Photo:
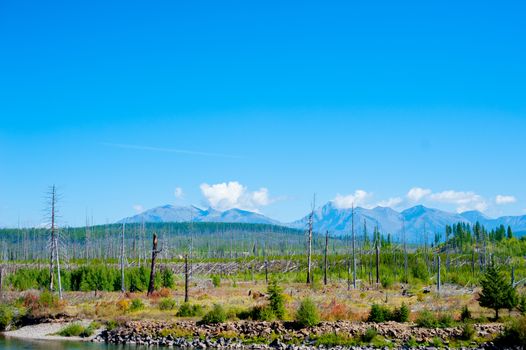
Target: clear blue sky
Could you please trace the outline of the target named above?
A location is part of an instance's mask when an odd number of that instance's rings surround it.
[[[447,210],[483,209],[489,216],[526,213],[525,159],[526,141],[526,5],[521,1],[466,1],[460,2],[384,1],[341,2],[121,1],[38,1],[5,0],[0,3],[0,226],[29,225],[43,222],[44,195],[49,185],[56,184],[64,196],[61,205],[63,224],[83,225],[87,212],[97,224],[116,220],[142,209],[169,203],[245,207],[288,222],[306,213],[314,191],[319,204],[337,198],[342,207],[352,202],[368,206],[388,203],[400,209],[419,202]]]

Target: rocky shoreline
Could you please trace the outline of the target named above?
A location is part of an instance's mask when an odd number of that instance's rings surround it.
[[[323,345],[317,345],[315,341],[316,337],[323,334],[337,334],[352,337],[359,336],[371,328],[375,329],[377,334],[390,340],[393,348],[407,349],[406,341],[413,339],[419,343],[430,343],[435,339],[439,338],[447,348],[450,339],[458,338],[462,332],[461,326],[441,329],[420,328],[410,323],[387,322],[378,324],[374,323],[340,321],[332,322],[323,322],[317,326],[304,329],[297,328],[293,323],[281,322],[266,322],[246,321],[230,322],[214,325],[200,325],[192,321],[165,322],[159,321],[129,321],[112,330],[105,330],[95,337],[92,341],[119,344],[127,344],[150,345],[199,349],[236,349],[245,348],[263,350],[303,350],[326,349],[330,347]],[[474,324],[475,336],[484,337],[502,332],[503,325],[496,324]],[[482,345],[472,342],[465,348],[480,349],[491,349],[496,348],[491,342]],[[374,346],[345,346],[337,345],[329,348],[340,349],[374,349]],[[421,345],[416,347],[421,349],[433,347]]]

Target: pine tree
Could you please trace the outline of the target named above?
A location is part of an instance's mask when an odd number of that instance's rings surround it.
[[[507,280],[496,265],[492,261],[488,267],[481,281],[482,290],[479,296],[479,302],[480,306],[490,308],[495,310],[495,318],[498,319],[499,315],[499,310],[504,308],[511,309],[517,305],[518,299],[516,291],[512,285]]]
[[[513,238],[513,234],[512,230],[510,226],[508,226],[507,231],[507,238],[509,239]]]

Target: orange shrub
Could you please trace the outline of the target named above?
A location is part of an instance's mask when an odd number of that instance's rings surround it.
[[[39,307],[39,297],[36,295],[32,293],[29,292],[25,294],[23,298],[23,306],[30,309],[34,309]]]
[[[122,299],[118,301],[117,301],[116,305],[119,310],[125,312],[126,312],[130,309],[131,305],[131,301],[128,299]]]
[[[323,316],[323,319],[332,321],[339,320],[344,320],[349,318],[349,311],[348,307],[344,304],[342,303],[338,303],[334,298],[329,304],[324,307],[325,311],[322,316]]]
[[[171,294],[171,292],[169,288],[161,288],[159,291],[159,296],[165,298],[170,296]]]

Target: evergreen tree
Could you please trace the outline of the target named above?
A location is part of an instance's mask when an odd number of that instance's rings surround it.
[[[509,239],[513,238],[513,234],[512,230],[510,226],[508,226],[507,231],[507,238]]]
[[[506,277],[502,274],[497,266],[492,261],[488,267],[481,281],[482,289],[479,298],[479,302],[480,306],[490,308],[495,310],[495,318],[498,319],[499,315],[499,310],[504,308],[511,309],[517,305],[518,301],[517,293],[512,285],[507,281]]]
[[[285,317],[286,310],[285,307],[285,298],[283,294],[283,289],[278,285],[276,280],[273,280],[268,287],[267,291],[268,293],[269,306],[278,319],[283,320]]]

